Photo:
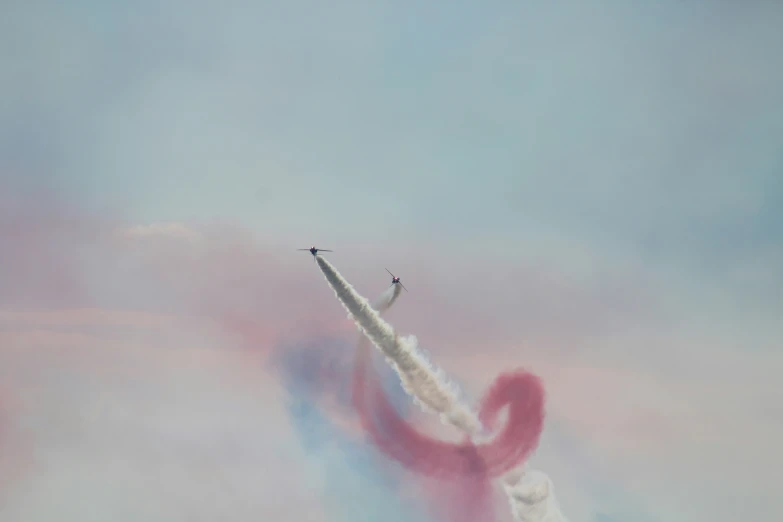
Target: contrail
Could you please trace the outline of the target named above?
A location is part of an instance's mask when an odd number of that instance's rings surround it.
[[[360,335],[355,354],[353,389],[352,399],[363,426],[375,444],[384,454],[416,472],[431,474],[447,471],[449,480],[446,484],[441,482],[431,488],[433,507],[450,522],[495,522],[494,509],[492,504],[490,481],[476,452],[470,450],[469,445],[447,444],[431,439],[421,443],[424,436],[414,432],[415,428],[399,415],[380,386],[378,378],[373,372],[369,339],[364,335]],[[462,457],[465,467],[475,472],[462,476],[462,468],[448,470],[442,450],[438,456],[428,450],[434,445],[441,449],[448,446],[452,451],[453,457]],[[401,293],[401,287],[393,284],[391,292],[384,292],[374,307],[381,314],[390,309]],[[377,428],[373,412],[379,417],[378,423],[386,430]]]
[[[380,313],[389,309],[399,296],[400,290],[395,284],[391,297],[382,296],[375,309],[324,259],[318,256],[317,261],[328,282],[361,331],[378,347],[398,373],[409,395],[423,389],[438,397],[438,402],[418,397],[422,403],[443,414],[435,405],[447,404],[450,412],[458,412],[460,416],[446,415],[448,420],[467,435],[468,442],[457,445],[436,441],[419,433],[397,414],[380,387],[369,384],[365,374],[369,371],[369,353],[363,338],[357,348],[354,388],[354,404],[360,412],[363,424],[380,449],[389,456],[411,469],[428,474],[466,475],[474,477],[473,490],[462,500],[465,507],[474,506],[461,515],[477,522],[482,506],[487,506],[486,479],[507,472],[525,458],[537,445],[543,422],[543,392],[536,377],[523,372],[500,376],[483,402],[480,420],[468,409],[459,403],[453,391],[439,383],[439,375],[435,373],[426,374],[425,387],[418,386],[405,377],[405,369],[415,368],[411,375],[418,378],[432,368],[425,360],[417,369],[414,364],[423,360],[417,357],[416,343],[399,346],[400,340],[391,326],[381,320]],[[555,502],[550,479],[542,472],[518,470],[505,476],[504,485],[516,520],[523,522],[566,522]],[[489,445],[474,446],[470,439],[481,425],[492,425],[499,411],[508,404],[510,408],[506,430]],[[408,359],[409,364],[400,364],[394,355],[402,355]],[[373,420],[379,421],[387,430],[378,430]],[[522,478],[534,478],[537,473],[539,480],[525,483]],[[520,397],[524,405],[514,406]],[[541,403],[536,404],[536,390]],[[372,397],[370,403],[363,395]],[[376,413],[376,419],[371,418],[371,413]]]
[[[418,349],[418,343],[414,336],[400,338],[391,325],[382,320],[377,311],[373,309],[367,299],[360,295],[337,271],[330,263],[320,256],[315,257],[327,281],[333,289],[337,296],[359,328],[376,346],[386,357],[390,364],[398,373],[405,391],[411,395],[422,408],[441,415],[443,421],[471,434],[478,434],[482,427],[475,415],[459,401],[455,391],[447,382],[442,371],[435,368],[426,360]]]

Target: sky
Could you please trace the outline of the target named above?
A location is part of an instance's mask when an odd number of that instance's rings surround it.
[[[390,284],[387,267],[409,288],[387,318],[401,333],[415,334],[432,359],[475,401],[500,372],[522,365],[542,377],[547,391],[547,421],[532,465],[550,475],[563,513],[573,522],[686,522],[781,519],[776,486],[783,481],[781,388],[776,382],[783,368],[783,159],[783,5],[762,1],[562,2],[351,2],[141,1],[130,4],[7,0],[0,7],[0,409],[0,521],[273,519],[359,522],[376,508],[393,520],[436,520],[417,481],[372,452],[345,406],[321,388],[302,387],[308,368],[281,364],[281,352],[297,349],[348,361],[358,335],[307,253],[293,251],[312,245],[334,250],[328,259],[370,300]]]

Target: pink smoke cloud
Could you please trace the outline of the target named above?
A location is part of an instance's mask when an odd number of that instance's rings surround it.
[[[324,292],[312,292],[312,280],[302,277],[292,266],[292,259],[305,264],[308,260],[291,252],[283,252],[264,247],[251,234],[239,227],[224,225],[207,225],[199,227],[187,227],[177,224],[120,228],[115,235],[115,247],[119,253],[135,262],[136,276],[147,281],[160,293],[165,293],[168,305],[194,314],[218,319],[227,325],[257,336],[264,329],[265,344],[279,336],[320,331],[335,320],[320,312],[329,296]]]
[[[54,305],[84,301],[85,293],[78,280],[79,265],[78,248],[84,237],[81,232],[87,224],[80,215],[56,199],[41,192],[26,196],[0,190],[0,257],[2,264],[0,271],[0,303],[13,303],[18,306],[29,306],[43,301]]]

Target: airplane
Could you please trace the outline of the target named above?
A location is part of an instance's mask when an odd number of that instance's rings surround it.
[[[387,268],[386,270],[392,277],[392,285],[396,284],[400,284],[400,285],[407,293],[407,290],[401,282],[399,277],[395,277]]]
[[[301,249],[296,249],[299,251],[308,251],[315,257],[319,251],[328,252],[334,252],[331,250],[323,249],[319,249],[313,246],[309,249],[305,248]]]

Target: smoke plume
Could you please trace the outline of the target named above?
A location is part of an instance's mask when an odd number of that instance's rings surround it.
[[[394,284],[391,296],[383,296],[374,309],[324,258],[316,256],[319,266],[339,299],[366,338],[361,338],[356,353],[353,398],[364,428],[383,453],[415,472],[462,481],[458,508],[451,511],[450,520],[479,522],[492,519],[489,478],[505,473],[524,461],[535,448],[543,426],[543,389],[537,377],[524,371],[505,374],[498,377],[481,404],[478,416],[458,401],[456,393],[418,352],[414,337],[401,339],[390,325],[381,319],[380,314],[389,309],[399,296],[400,288]],[[370,354],[367,339],[372,341],[398,373],[408,393],[465,433],[465,442],[457,444],[438,441],[419,432],[396,412],[383,391],[371,376]],[[518,520],[532,520],[521,506],[534,505],[543,515],[558,516],[560,511],[548,509],[549,480],[544,476],[545,491],[524,489],[519,485],[523,472],[519,471],[506,478],[504,486],[512,505],[512,510]],[[507,405],[510,411],[504,428],[489,444],[474,444],[479,429],[493,429],[498,413]]]
[[[471,411],[458,401],[454,388],[445,380],[445,376],[431,365],[417,349],[418,345],[415,337],[400,338],[389,324],[381,319],[377,311],[373,309],[367,299],[357,293],[327,261],[320,256],[315,256],[318,264],[327,280],[361,331],[366,334],[384,355],[400,377],[403,387],[425,411],[439,413],[444,421],[465,432],[473,434],[480,431],[481,425]]]

